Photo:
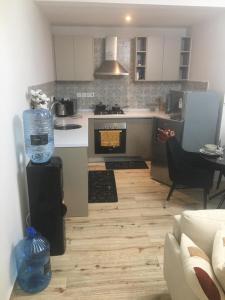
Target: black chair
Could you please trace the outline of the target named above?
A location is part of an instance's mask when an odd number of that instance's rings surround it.
[[[168,139],[166,143],[167,155],[168,164],[169,176],[172,182],[172,186],[171,187],[164,207],[166,207],[166,203],[169,201],[174,189],[181,188],[203,188],[203,206],[205,210],[207,207],[208,195],[213,183],[213,179],[214,171],[207,162],[199,153],[190,152],[183,150],[178,142],[175,137],[173,137]]]
[[[219,171],[219,175],[216,187],[216,189],[219,189],[222,178],[222,177],[224,174],[224,172],[220,170]]]

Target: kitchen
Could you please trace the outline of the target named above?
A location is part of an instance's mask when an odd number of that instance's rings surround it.
[[[9,9],[15,15],[20,14],[19,20],[23,19],[24,25],[20,28],[28,28],[28,19],[34,28],[21,33],[15,22],[17,18],[6,20],[7,14],[3,18],[6,24],[13,22],[6,32],[5,41],[14,31],[15,41],[7,43],[7,51],[1,56],[10,58],[1,63],[5,72],[2,77],[4,82],[10,70],[19,70],[12,75],[11,83],[6,81],[7,93],[2,92],[5,99],[10,99],[7,103],[11,117],[3,116],[2,121],[11,129],[13,120],[13,129],[9,132],[10,141],[4,156],[15,158],[2,165],[7,175],[2,180],[4,194],[18,200],[16,204],[10,200],[3,209],[7,212],[2,218],[2,228],[6,227],[7,220],[13,217],[15,224],[11,224],[7,234],[11,235],[14,227],[18,228],[10,239],[15,244],[23,235],[27,206],[23,199],[27,199],[24,177],[26,161],[21,130],[22,126],[17,115],[28,106],[28,102],[10,100],[18,97],[30,99],[26,90],[41,89],[49,96],[53,96],[57,99],[66,98],[77,99],[78,111],[76,117],[56,118],[57,124],[80,124],[81,128],[69,130],[55,130],[55,154],[63,157],[64,171],[64,185],[65,201],[68,207],[68,220],[72,216],[93,216],[94,205],[88,212],[88,162],[102,169],[103,157],[112,157],[112,153],[102,155],[95,151],[95,129],[101,129],[102,124],[126,123],[127,140],[125,152],[113,154],[113,157],[141,157],[148,161],[152,159],[152,143],[155,119],[168,119],[165,109],[166,100],[171,91],[198,91],[215,90],[220,94],[224,94],[224,72],[223,51],[224,43],[220,38],[222,29],[224,6],[215,3],[215,7],[208,3],[198,7],[190,6],[184,1],[188,7],[169,5],[165,7],[156,5],[152,11],[149,8],[122,4],[111,4],[109,9],[106,4],[77,3],[41,0],[31,4],[23,0],[23,9],[17,4]],[[123,75],[116,78],[95,73],[106,58],[105,47],[106,39],[117,36],[117,60],[130,75]],[[101,102],[108,110],[119,105],[125,114],[111,115],[93,115],[94,108]],[[15,270],[12,264],[12,277],[4,280],[2,290],[4,300],[8,299],[15,277]],[[168,187],[151,181],[152,189],[162,188],[163,194],[159,200],[161,208],[162,199],[168,191]],[[3,264],[6,274],[10,263],[9,248],[6,246],[2,256],[9,263]],[[116,170],[119,196],[124,178]],[[137,170],[146,177],[144,185],[150,180],[149,170]],[[12,180],[12,188],[8,182],[13,169],[18,177]],[[75,200],[84,199],[81,203],[70,202],[74,194],[78,195]],[[26,75],[21,65],[24,60],[27,71]],[[22,35],[24,39],[23,48],[18,37]],[[69,265],[69,258],[65,256],[67,268]],[[61,282],[55,285],[65,287],[65,283]],[[125,176],[132,176],[129,169]],[[114,49],[112,55],[116,54],[114,37]],[[17,79],[24,73],[17,85]],[[137,299],[141,292],[136,291]],[[57,266],[57,260],[53,259],[55,266]],[[177,209],[172,206],[170,212]],[[153,234],[156,242],[158,236]],[[28,48],[32,43],[32,51]],[[153,50],[150,45],[156,45]],[[127,15],[132,17],[126,20]],[[74,165],[70,164],[73,159]]]
[[[80,109],[78,113],[78,118],[57,118],[57,125],[68,123],[81,125],[82,129],[63,131],[55,131],[55,144],[57,148],[56,154],[64,158],[71,157],[67,151],[73,152],[66,147],[73,147],[77,144],[80,150],[87,158],[74,169],[69,159],[67,169],[64,160],[64,167],[65,201],[68,207],[68,216],[88,216],[88,197],[87,162],[103,162],[108,158],[129,160],[140,158],[152,162],[152,150],[155,154],[151,172],[152,178],[165,183],[170,184],[168,172],[160,166],[161,162],[157,163],[157,157],[161,160],[160,153],[164,153],[164,160],[166,160],[165,145],[160,146],[163,150],[153,148],[157,133],[157,127],[164,128],[176,128],[177,136],[181,134],[183,122],[177,120],[169,121],[172,115],[167,113],[170,94],[170,90],[193,91],[205,92],[208,87],[208,82],[191,81],[187,80],[188,72],[191,53],[191,37],[184,37],[185,29],[162,29],[152,35],[148,32],[149,37],[120,37],[112,36],[104,38],[89,38],[89,29],[83,28],[80,33],[76,27],[70,29],[70,35],[68,35],[68,28],[55,28],[53,34],[56,70],[55,96],[58,101],[63,98],[76,99],[77,105]],[[215,109],[215,121],[209,124],[209,120],[196,131],[197,136],[206,132],[205,137],[197,143],[194,148],[186,150],[196,151],[207,142],[215,143],[219,141],[216,130],[219,119],[220,100],[210,100],[218,103]],[[100,147],[102,130],[114,132],[121,130],[120,147]],[[69,54],[65,57],[65,52],[69,53],[71,43],[75,49],[75,57],[68,60]],[[79,62],[78,69],[81,71],[74,75],[73,70],[76,66],[72,66],[71,61]],[[73,199],[80,187],[83,186],[82,196],[76,196],[77,200]],[[76,47],[77,42],[80,48],[77,52],[83,54],[76,58]],[[109,64],[112,60],[118,63],[119,67],[110,66]],[[189,135],[186,139],[190,145],[193,138]],[[137,60],[142,60],[146,61],[146,68],[138,65],[145,63]],[[79,198],[82,205],[82,210],[76,202]],[[148,78],[139,78],[140,69],[143,76]],[[76,173],[85,175],[78,179]],[[201,117],[200,113],[195,117],[197,121]],[[77,35],[71,35],[71,31],[75,31]],[[209,107],[210,103],[205,102],[205,106]],[[207,114],[207,109],[204,113],[203,108],[201,114]],[[209,128],[211,128],[211,136],[209,137]],[[76,180],[71,182],[71,178],[76,178]],[[85,71],[82,67],[86,64]],[[76,155],[73,161],[77,161]],[[86,168],[86,174],[82,173]],[[89,49],[85,48],[88,43]],[[116,74],[115,69],[119,69]],[[179,110],[174,112],[179,114]],[[84,202],[86,207],[84,212]]]

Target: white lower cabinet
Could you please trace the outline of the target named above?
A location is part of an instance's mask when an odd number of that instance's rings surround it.
[[[64,201],[67,207],[67,217],[83,217],[88,216],[88,166],[87,147],[66,147],[62,148],[56,147],[55,151],[55,155],[61,157],[63,164],[63,174],[64,196]]]

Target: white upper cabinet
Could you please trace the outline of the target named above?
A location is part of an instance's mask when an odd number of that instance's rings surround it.
[[[82,81],[91,81],[93,80],[94,68],[93,38],[83,37],[76,37],[74,41],[74,46],[75,66],[75,79],[73,80]]]
[[[55,60],[56,70],[56,76],[57,80],[68,81],[93,81],[94,67],[93,38],[87,37],[65,36],[60,35],[54,37]]]
[[[74,42],[73,37],[69,36],[55,36],[54,39],[55,60],[56,75],[56,79],[59,80],[74,80]]]
[[[157,81],[162,80],[163,60],[163,47],[164,41],[163,37],[159,36],[152,36],[147,38],[147,46],[146,67],[146,77],[145,77],[147,81]]]
[[[163,65],[162,80],[167,81],[174,81],[179,80],[179,74],[180,58],[181,38],[179,37],[165,37],[164,40],[164,46]]]
[[[182,38],[178,36],[151,36],[147,37],[136,37],[135,58],[135,81],[174,81],[188,79],[188,69],[190,53],[190,38]]]

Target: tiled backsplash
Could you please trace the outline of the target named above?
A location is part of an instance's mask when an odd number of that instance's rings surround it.
[[[40,88],[49,96],[55,95],[58,98],[66,97],[77,98],[77,93],[94,93],[94,97],[78,97],[78,104],[79,108],[87,109],[101,101],[105,104],[111,105],[116,103],[123,107],[124,106],[128,106],[131,108],[147,108],[156,105],[157,98],[161,97],[164,101],[170,89],[177,90],[195,90],[197,89],[202,90],[207,89],[207,83],[199,82],[138,82],[134,83],[134,65],[133,67],[134,59],[134,44],[132,40],[118,38],[118,60],[129,72],[129,76],[118,78],[113,78],[96,79],[90,82],[51,82],[30,87],[31,88]],[[95,68],[98,68],[104,59],[104,39],[100,38],[94,39],[94,52]]]
[[[203,91],[208,89],[208,82],[192,81],[186,81],[182,82],[182,90],[186,91],[191,90],[198,90]]]

